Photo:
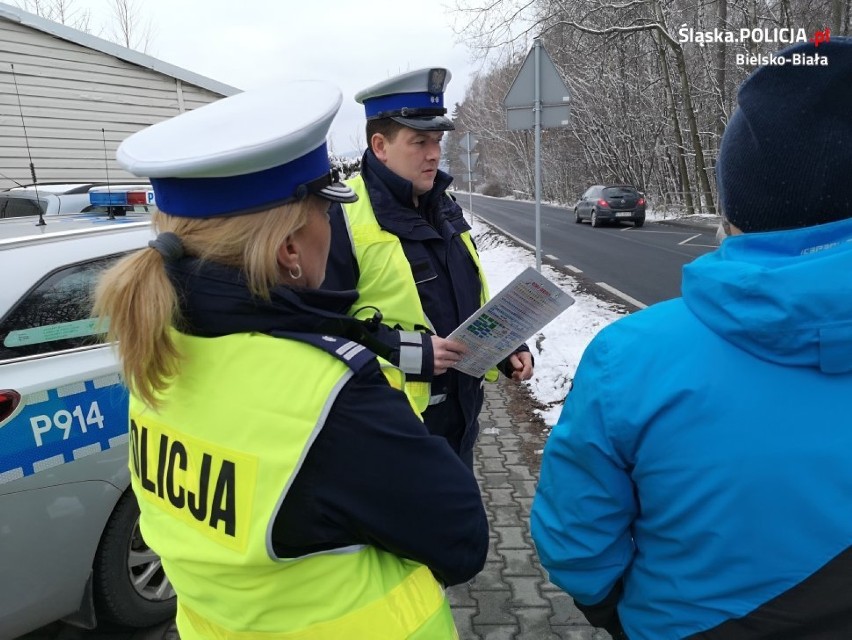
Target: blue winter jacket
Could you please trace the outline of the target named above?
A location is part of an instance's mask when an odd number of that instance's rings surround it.
[[[629,640],[662,640],[678,638],[852,638],[852,219],[800,230],[747,234],[726,239],[718,250],[684,267],[682,296],[624,318],[603,329],[585,351],[562,413],[545,448],[538,491],[532,510],[532,536],[550,579],[584,605],[613,601]]]

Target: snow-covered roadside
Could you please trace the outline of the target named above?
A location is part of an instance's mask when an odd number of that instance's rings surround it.
[[[546,265],[542,265],[542,274],[575,298],[574,304],[530,339],[528,344],[536,360],[534,377],[527,384],[534,398],[548,408],[539,413],[549,427],[555,423],[584,349],[599,330],[611,322],[626,314],[626,308],[599,299],[579,290],[577,280]],[[478,216],[475,221],[473,234],[488,281],[492,295],[504,287],[527,266],[535,267],[535,253],[509,240]]]

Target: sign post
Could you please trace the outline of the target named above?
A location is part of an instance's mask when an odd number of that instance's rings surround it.
[[[472,133],[468,132],[462,137],[461,144],[463,151],[460,157],[468,172],[468,180],[470,222],[471,230],[473,227],[473,215],[472,196],[473,186],[472,182],[473,178],[473,170],[479,157],[479,153],[472,153],[473,148],[477,145],[478,139]]]
[[[507,114],[507,125],[510,130],[535,130],[535,186],[536,270],[541,271],[541,241],[540,218],[541,183],[541,128],[568,126],[570,113],[570,93],[554,64],[538,38],[534,42],[503,101],[503,105]]]

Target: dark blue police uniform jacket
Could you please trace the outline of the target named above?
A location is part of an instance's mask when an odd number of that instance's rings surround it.
[[[470,229],[459,206],[446,192],[453,178],[439,170],[433,188],[418,198],[418,207],[413,206],[413,184],[385,167],[368,149],[363,156],[361,171],[376,218],[381,228],[397,236],[411,268],[424,311],[438,336],[445,337],[480,307],[481,285],[478,269],[459,235]],[[422,375],[408,375],[408,379],[432,381],[432,396],[447,394],[446,401],[428,407],[424,414],[424,422],[431,433],[444,436],[465,461],[471,464],[472,449],[478,434],[478,417],[483,401],[482,380],[451,369],[445,374],[434,376],[431,342],[425,338]],[[359,270],[340,205],[335,204],[331,210],[332,244],[323,288],[330,290],[358,289]],[[394,328],[387,327],[376,335],[398,352],[399,336]],[[508,361],[497,366],[510,376]],[[521,345],[518,350],[528,351],[527,345]]]

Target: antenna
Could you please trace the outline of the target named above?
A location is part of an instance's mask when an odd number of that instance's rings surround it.
[[[39,221],[36,226],[46,226],[39,199],[37,181],[35,169],[31,154],[26,127],[24,119],[22,106],[15,72],[14,68],[14,64],[10,63],[19,108],[28,156],[30,169],[36,196],[36,201],[39,212]]]
[[[108,163],[108,159],[105,138],[105,129],[101,127],[104,152],[108,199],[108,219],[113,220],[115,219],[113,202],[112,203]]]

